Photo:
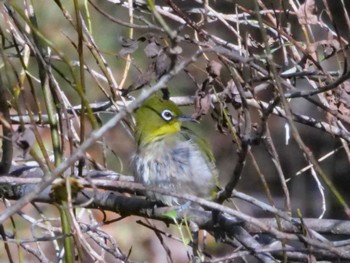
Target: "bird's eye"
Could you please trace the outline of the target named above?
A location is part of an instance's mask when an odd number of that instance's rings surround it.
[[[170,121],[173,117],[174,116],[172,112],[169,110],[165,110],[161,112],[161,117],[166,121]]]

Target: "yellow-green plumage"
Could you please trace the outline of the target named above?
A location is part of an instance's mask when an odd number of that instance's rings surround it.
[[[179,194],[185,193],[208,199],[212,198],[216,190],[216,186],[217,172],[213,155],[206,141],[200,138],[190,130],[181,126],[184,119],[180,110],[173,102],[163,99],[157,96],[153,96],[144,103],[136,112],[136,137],[138,145],[137,151],[134,157],[135,178],[139,182],[145,185],[160,187]],[[160,201],[167,205],[176,205],[184,203],[182,200],[172,197],[149,192],[148,195],[151,199]]]

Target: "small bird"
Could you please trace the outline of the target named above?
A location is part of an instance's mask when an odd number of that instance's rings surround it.
[[[184,117],[180,109],[172,101],[164,99],[158,95],[152,95],[136,112],[136,130],[137,150],[133,159],[134,169],[134,173],[136,181],[146,186],[154,186],[165,189],[180,194],[184,193],[211,200],[216,197],[217,186],[217,172],[214,157],[209,146],[205,140],[197,135],[192,131],[181,124],[185,121],[193,121],[192,117]],[[186,201],[171,196],[167,196],[148,191],[147,197],[152,200],[159,201],[168,206],[183,205]]]

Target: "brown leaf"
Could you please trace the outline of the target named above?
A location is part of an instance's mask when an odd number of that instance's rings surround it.
[[[125,96],[131,92],[132,91],[137,90],[143,87],[148,84],[152,79],[154,69],[154,65],[155,64],[151,63],[148,68],[147,71],[142,73],[137,76],[136,80],[134,80],[132,84],[122,91],[122,95]]]
[[[205,92],[197,90],[196,95],[194,100],[194,104],[195,110],[191,117],[195,119],[201,119],[199,118],[203,115],[206,115],[209,111],[211,107],[211,97],[209,93],[205,94]]]
[[[340,85],[341,86],[337,88],[337,94],[341,103],[344,103],[347,108],[350,108],[350,91],[349,93],[350,85],[350,81],[345,81],[344,83]]]
[[[260,48],[264,48],[264,43],[260,43],[255,39],[250,35],[252,34],[247,33],[246,42],[247,47]]]
[[[14,143],[14,158],[21,158],[25,159],[28,152],[33,145],[36,141],[36,139],[32,128],[24,128],[24,131],[22,128],[18,128],[18,130],[13,134],[12,139]]]
[[[218,130],[220,132],[224,134],[229,134],[230,132],[229,124],[223,114],[223,109],[221,109],[221,107],[217,105],[215,105],[214,110],[213,110],[211,115],[212,117],[216,122],[216,127]],[[228,113],[228,117],[232,119],[231,115],[229,114]],[[227,108],[224,105],[225,109]]]
[[[158,79],[169,71],[171,63],[171,61],[167,54],[163,51],[161,51],[158,55],[155,62],[155,71],[157,79]]]
[[[325,96],[329,104],[329,106],[330,110],[339,112],[341,114],[345,116],[350,116],[350,81],[348,80],[347,80],[338,87],[336,89],[325,92]]]
[[[137,50],[138,46],[138,41],[133,39],[127,39],[123,37],[120,37],[119,40],[121,42],[121,46],[123,47],[119,52],[119,56],[124,57],[129,54],[131,54]]]
[[[233,105],[236,109],[240,108],[242,103],[241,97],[237,88],[236,85],[232,79],[227,83],[226,89],[229,93],[230,98]]]
[[[338,108],[338,112],[345,116],[350,116],[350,108],[345,105],[344,103],[340,103]]]
[[[306,0],[299,8],[297,11],[297,15],[299,23],[302,25],[312,24],[316,24],[318,23],[318,19],[316,13],[316,9],[315,0]]]
[[[339,41],[333,37],[334,36],[330,33],[329,32],[327,40],[322,40],[314,43],[315,45],[315,50],[318,46],[322,46],[323,47],[324,57],[325,57],[324,59],[328,58],[334,54],[335,52],[340,50],[341,49]]]
[[[343,88],[345,92],[350,93],[350,80],[348,80],[344,81],[344,83],[342,84],[342,88]]]
[[[161,47],[155,42],[153,41],[146,45],[146,48],[145,46],[144,51],[145,55],[149,58],[154,58],[158,55],[161,50]]]
[[[206,68],[206,69],[208,73],[211,77],[215,78],[220,76],[221,68],[222,68],[222,64],[214,60],[213,60],[209,61],[209,62]]]
[[[314,42],[316,43],[311,43],[307,45],[307,50],[306,50],[309,55],[314,59],[317,61],[317,52],[316,52],[319,45],[319,42]]]

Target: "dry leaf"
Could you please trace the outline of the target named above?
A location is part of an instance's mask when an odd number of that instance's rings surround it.
[[[154,58],[158,55],[161,50],[161,48],[156,42],[152,41],[153,42],[148,43],[144,49],[144,51],[145,55],[149,58]]]
[[[350,80],[348,80],[344,81],[344,83],[342,84],[342,88],[343,88],[345,92],[350,93]]]
[[[350,91],[349,93],[350,87],[350,81],[346,81],[340,85],[336,90],[337,90],[337,95],[339,98],[339,102],[338,111],[342,114],[346,116],[350,116]]]
[[[157,79],[158,79],[169,71],[171,63],[171,61],[168,55],[163,51],[161,51],[158,55],[155,62],[155,71]]]
[[[154,68],[153,62],[152,64],[150,64],[146,72],[142,72],[144,73],[138,75],[136,79],[137,80],[134,80],[132,84],[125,89],[122,90],[122,95],[125,96],[131,92],[132,91],[137,90],[143,87],[148,84],[149,84],[152,79]]]
[[[121,46],[123,47],[119,52],[119,56],[124,57],[129,54],[131,54],[137,50],[138,46],[138,41],[133,39],[127,39],[123,37],[120,37],[119,40],[121,42]]]
[[[32,128],[22,128],[20,126],[16,132],[15,131],[12,137],[14,150],[14,156],[12,157],[17,158],[26,159],[26,156],[30,149],[32,147],[36,140],[34,133]]]
[[[347,80],[338,87],[325,93],[325,96],[329,104],[329,106],[330,110],[339,112],[341,114],[348,117],[350,116],[350,81],[348,80]]]
[[[316,13],[316,9],[315,0],[306,0],[299,8],[297,12],[297,14],[298,20],[301,25],[313,24],[317,24],[318,23],[318,19]]]
[[[227,134],[229,134],[231,130],[230,129],[226,119],[223,114],[223,109],[219,108],[221,107],[217,105],[215,105],[214,110],[213,110],[211,115],[212,117],[216,122],[216,127],[220,133]],[[228,114],[228,118],[232,118],[230,114]],[[226,111],[228,112],[228,111],[224,105]]]
[[[193,114],[192,113],[192,118],[197,119],[201,119],[199,118],[203,115],[206,115],[209,111],[211,107],[211,97],[209,93],[205,94],[205,92],[197,90],[196,95],[194,100],[194,104],[195,110]]]
[[[333,37],[333,36],[330,32],[328,35],[328,39],[326,40],[322,40],[315,43],[316,45],[316,49],[318,46],[322,46],[323,47],[324,59],[326,59],[333,55],[335,52],[340,50],[341,49],[339,41]]]
[[[221,68],[222,68],[222,64],[214,60],[213,60],[209,61],[209,62],[206,68],[206,69],[208,73],[211,77],[215,78],[220,76]]]
[[[227,83],[226,89],[229,93],[230,98],[233,105],[236,109],[240,108],[242,103],[241,97],[237,88],[236,85],[232,79]]]

